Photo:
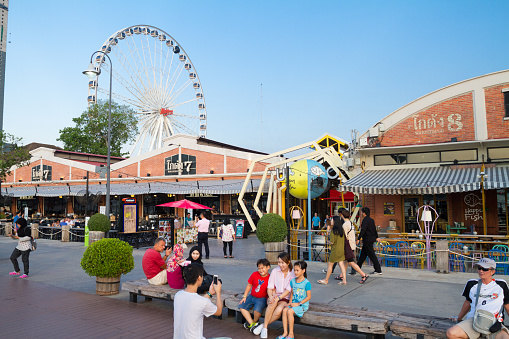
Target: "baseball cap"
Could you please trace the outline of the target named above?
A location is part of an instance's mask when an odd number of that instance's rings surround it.
[[[478,265],[484,268],[489,268],[496,269],[496,263],[493,259],[487,258],[482,258],[477,262],[477,266]]]

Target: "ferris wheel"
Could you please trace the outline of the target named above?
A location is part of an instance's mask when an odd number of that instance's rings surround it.
[[[207,117],[205,100],[197,72],[189,57],[179,43],[167,33],[160,29],[149,25],[137,25],[119,30],[108,38],[100,49],[110,57],[113,67],[112,78],[113,76],[112,96],[113,100],[133,108],[137,114],[139,126],[139,134],[131,150],[131,156],[163,147],[163,138],[180,133],[206,137],[207,127]],[[99,98],[109,95],[108,79],[100,81],[98,76],[88,82],[88,105],[96,103]],[[109,74],[110,66],[103,54],[97,54],[93,65]]]

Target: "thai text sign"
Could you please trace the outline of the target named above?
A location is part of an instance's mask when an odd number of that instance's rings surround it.
[[[165,175],[187,175],[196,174],[196,156],[193,156],[185,154],[181,154],[179,159],[179,155],[177,154],[172,156],[165,159]]]

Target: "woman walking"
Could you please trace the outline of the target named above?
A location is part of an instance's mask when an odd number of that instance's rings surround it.
[[[14,239],[18,239],[18,245],[11,254],[10,259],[14,267],[14,271],[9,273],[10,275],[14,276],[18,276],[21,278],[28,278],[29,270],[29,256],[31,249],[31,241],[30,230],[27,226],[27,221],[23,218],[19,218],[16,222],[17,226],[19,227],[17,231],[17,235],[9,235]],[[22,260],[24,268],[24,274],[20,276],[19,275],[21,274],[20,269],[18,262],[18,257],[22,255]]]
[[[346,275],[346,270],[345,266],[343,262],[345,259],[345,236],[343,228],[341,225],[341,218],[338,216],[334,216],[332,223],[332,232],[330,233],[330,237],[331,249],[329,258],[326,279],[316,281],[320,284],[326,285],[332,273],[333,264],[337,262],[339,264],[343,277],[347,276]],[[340,281],[339,284],[342,285],[346,285],[346,281]]]
[[[223,246],[224,258],[227,258],[227,245],[229,248],[229,257],[231,258],[235,258],[232,254],[232,250],[233,242],[236,241],[234,228],[233,227],[230,222],[230,218],[225,218],[221,227],[221,239],[223,242]]]
[[[358,265],[354,261],[355,257],[354,252],[356,247],[355,236],[355,231],[352,226],[350,219],[350,212],[347,210],[343,210],[340,215],[344,222],[342,227],[345,235],[346,235],[345,252],[345,258],[348,263],[356,272],[360,274],[362,278],[359,283],[362,284],[370,277],[362,271]],[[334,279],[338,280],[347,282],[344,275],[341,275]]]

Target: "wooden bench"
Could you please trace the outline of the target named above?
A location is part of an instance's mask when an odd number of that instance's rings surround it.
[[[153,298],[162,299],[166,300],[173,301],[176,293],[180,291],[179,289],[175,289],[171,288],[168,284],[160,285],[152,285],[148,283],[147,279],[141,279],[139,280],[123,282],[121,287],[123,291],[128,291],[130,296],[130,301],[136,303],[137,303],[138,296],[143,296],[147,301]],[[224,300],[235,296],[235,294],[225,290],[221,290],[221,296],[223,300],[223,308],[224,306]],[[216,301],[215,295],[212,299],[212,303],[215,305]],[[221,316],[217,317],[221,319]]]
[[[449,319],[437,317],[406,313],[399,313],[363,308],[357,308],[338,305],[332,306],[328,304],[310,302],[310,309],[300,318],[296,318],[296,323],[304,325],[321,327],[356,333],[366,334],[366,338],[383,338],[390,330],[393,335],[409,339],[423,339],[446,338],[446,330],[454,324]],[[154,298],[169,300],[173,301],[176,293],[180,290],[171,288],[167,285],[150,285],[146,279],[122,282],[122,290],[130,292],[130,302],[137,302],[138,296],[143,296],[147,300]],[[238,307],[242,293],[238,293],[224,290],[222,292],[223,306],[228,309],[229,314],[235,315],[238,323],[242,323],[244,319]],[[212,301],[215,305],[215,296]]]
[[[366,334],[366,338],[384,338],[386,334],[391,330],[394,335],[404,338],[413,339],[423,339],[446,338],[446,330],[454,324],[449,319],[415,314],[389,312],[365,308],[357,308],[338,305],[332,306],[328,304],[318,303],[311,302],[309,309],[302,318],[295,318],[295,322],[304,325],[335,329],[349,332]],[[230,297],[225,299],[225,306],[231,311],[236,313],[236,319],[238,323],[242,323],[244,319],[239,309],[240,293],[236,296]]]

